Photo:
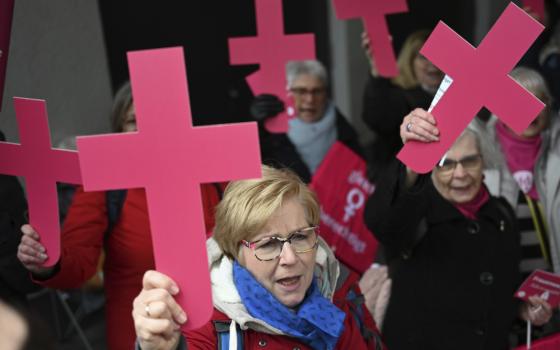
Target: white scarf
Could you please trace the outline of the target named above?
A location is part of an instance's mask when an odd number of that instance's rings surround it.
[[[294,118],[289,121],[289,130],[287,135],[290,140],[295,146],[298,153],[313,175],[314,173],[331,147],[337,140],[336,118],[336,109],[331,101],[327,106],[324,115],[319,121],[312,123],[308,123],[303,121],[298,118]]]

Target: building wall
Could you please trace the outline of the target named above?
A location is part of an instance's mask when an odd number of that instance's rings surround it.
[[[15,5],[4,95],[0,115],[0,128],[6,134],[8,141],[18,142],[19,138],[12,99],[15,96],[42,99],[46,99],[53,145],[58,144],[64,137],[109,131],[109,114],[112,97],[97,1],[85,0],[16,0]]]

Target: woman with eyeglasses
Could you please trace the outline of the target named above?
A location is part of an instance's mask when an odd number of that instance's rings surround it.
[[[310,183],[313,175],[335,142],[340,142],[359,155],[363,153],[355,130],[330,99],[328,90],[329,84],[327,71],[321,62],[313,60],[290,61],[286,66],[287,95],[293,106],[287,107],[276,95],[264,94],[256,96],[251,105],[250,112],[259,125],[259,135],[263,162],[273,166],[288,167],[299,175],[306,183]],[[284,133],[271,133],[264,126],[264,122],[269,118],[276,116],[287,108],[292,110],[294,118],[289,120],[288,131]]]
[[[521,254],[519,232],[514,212],[505,199],[491,196],[483,181],[483,160],[478,135],[466,129],[430,174],[423,175],[417,174],[397,161],[390,167],[366,206],[365,223],[390,252],[390,265],[393,287],[382,330],[389,349],[409,350],[418,349],[508,349],[508,332],[516,315],[521,314],[539,326],[550,319],[550,306],[541,299],[532,298],[530,304],[518,305],[513,296],[520,283],[519,263]],[[415,109],[403,119],[400,135],[403,141],[437,142],[439,134],[434,117],[423,109]]]
[[[139,346],[142,350],[157,349],[222,349],[225,335],[229,344],[238,343],[238,349],[382,349],[381,341],[371,317],[363,307],[354,303],[347,288],[341,288],[339,284],[357,283],[357,277],[351,277],[348,270],[339,265],[332,252],[318,234],[320,210],[315,196],[292,171],[263,167],[263,178],[233,182],[228,185],[222,201],[217,208],[214,235],[207,242],[214,309],[212,320],[199,329],[180,334],[178,325],[188,321],[188,317],[171,297],[177,292],[175,283],[168,277],[155,271],[145,273],[142,293],[135,299],[133,314]],[[361,316],[351,312],[358,306]],[[359,289],[354,289],[355,294],[359,297]]]

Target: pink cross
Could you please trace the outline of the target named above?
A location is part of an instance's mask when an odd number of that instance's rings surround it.
[[[255,0],[257,24],[257,37],[247,38],[237,38],[229,39],[230,55],[230,63],[234,65],[259,63],[260,69],[246,79],[255,95],[266,93],[276,95],[288,105],[285,72],[287,62],[295,60],[311,60],[315,58],[314,34],[284,35],[282,0]],[[269,131],[277,133],[285,133],[288,129],[288,115],[284,112],[277,116],[266,120],[265,126]]]
[[[484,105],[517,132],[522,132],[540,112],[544,108],[544,104],[509,77],[508,73],[514,66],[543,30],[543,26],[511,2],[493,27],[477,48],[473,47],[443,23],[439,23],[420,52],[452,78],[453,82],[432,111],[441,133],[439,142],[426,143],[416,142],[408,142],[398,155],[399,159],[416,172],[425,173],[431,171],[433,167],[452,145],[457,138]]]
[[[21,176],[25,178],[30,223],[40,235],[42,244],[46,247],[48,258],[43,266],[53,266],[60,258],[60,232],[58,200],[56,182],[75,184],[81,184],[81,178],[77,151],[52,150],[45,100],[14,98],[15,111],[20,133],[21,144],[0,142],[0,173],[16,176]]]
[[[206,235],[204,223],[200,189],[200,183],[224,181],[259,177],[261,164],[256,123],[233,124],[218,126],[193,127],[183,53],[181,48],[129,52],[128,57],[138,132],[122,134],[81,137],[77,140],[85,188],[89,191],[146,187],[147,198],[156,267],[159,271],[168,275],[177,282],[181,290],[177,300],[187,312],[189,320],[184,329],[192,329],[200,327],[208,321],[212,312],[212,304],[207,256],[205,243]]]
[[[389,14],[407,12],[408,8],[406,0],[333,0],[336,12],[338,18],[345,20],[355,18],[362,18],[365,27],[371,42],[371,49],[377,70],[380,75],[386,77],[390,77],[397,76],[399,72],[396,62],[395,55],[385,16]]]

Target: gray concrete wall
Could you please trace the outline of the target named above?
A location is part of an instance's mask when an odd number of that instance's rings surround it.
[[[488,32],[498,18],[506,7],[510,2],[510,0],[494,0],[490,1],[486,0],[476,0],[477,13],[475,27],[475,45],[477,45],[484,37]]]
[[[331,72],[332,96],[337,106],[341,111],[350,121],[354,125],[360,136],[360,141],[364,144],[371,140],[373,135],[361,120],[362,104],[363,91],[369,74],[369,64],[365,55],[361,47],[361,34],[363,30],[363,26],[361,20],[337,20],[332,1],[329,0],[329,14],[331,61]]]
[[[56,144],[66,136],[97,133],[109,130],[108,120],[112,97],[103,37],[97,1],[87,0],[16,0],[15,6],[5,88],[0,115],[0,128],[6,134],[8,141],[18,142],[19,138],[13,104],[13,96],[46,99],[53,144]]]

